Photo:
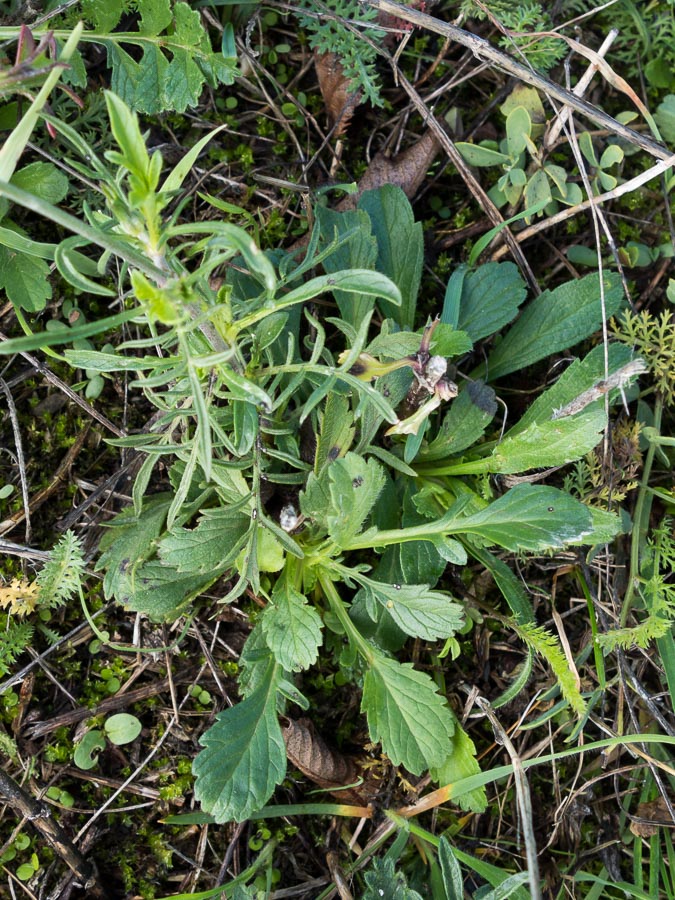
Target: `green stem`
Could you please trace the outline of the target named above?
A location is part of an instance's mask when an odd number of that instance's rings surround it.
[[[448,476],[471,475],[484,474],[490,472],[490,457],[466,462],[458,462],[442,465],[431,463],[416,465],[415,469],[419,475],[428,477],[439,476]]]
[[[578,575],[580,585],[586,599],[592,633],[593,649],[599,687],[603,692],[607,687],[603,653],[597,641],[599,631],[598,629],[596,613],[591,594],[584,572],[579,572]]]
[[[376,530],[370,532],[366,531],[363,535],[341,546],[342,551],[347,551],[399,544],[416,540],[427,540],[431,541],[434,537],[453,533],[458,530],[454,523],[449,523],[441,519],[434,523],[427,523],[402,529]]]
[[[167,274],[151,262],[128,243],[77,218],[13,184],[0,180],[0,195],[7,197],[10,201],[43,217],[84,238],[88,241],[122,259],[141,271],[161,285],[165,284]]]
[[[360,654],[369,665],[373,665],[373,650],[354,625],[347,612],[346,606],[340,597],[333,582],[324,571],[319,570],[318,579],[324,594],[329,603],[331,610],[339,620],[350,642],[354,644]]]
[[[620,618],[620,627],[626,627],[627,620],[634,601],[636,585],[638,581],[640,561],[640,555],[648,529],[649,517],[651,509],[652,496],[649,487],[651,472],[658,443],[657,439],[649,439],[649,445],[645,459],[642,477],[635,509],[632,533],[630,569],[628,584],[622,607]],[[663,397],[657,393],[654,411],[653,429],[658,435],[660,431],[663,409]]]

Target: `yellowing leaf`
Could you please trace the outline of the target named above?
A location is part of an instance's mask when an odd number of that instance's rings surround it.
[[[27,615],[34,611],[39,599],[39,589],[37,584],[29,582],[23,579],[14,578],[9,586],[0,587],[0,606],[4,609],[8,609],[10,614],[17,615]]]

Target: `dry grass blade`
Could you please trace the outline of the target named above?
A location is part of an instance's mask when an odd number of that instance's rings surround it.
[[[509,756],[514,769],[514,779],[521,827],[526,850],[530,889],[533,900],[540,900],[541,896],[539,869],[536,842],[534,833],[531,798],[528,781],[520,758],[508,736],[501,725],[488,701],[484,698],[478,697],[476,701],[491,723],[495,736],[495,740],[504,746]]]

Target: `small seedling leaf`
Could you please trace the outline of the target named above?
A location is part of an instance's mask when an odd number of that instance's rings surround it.
[[[485,167],[500,166],[511,161],[508,155],[486,147],[464,142],[458,142],[454,145],[465,161],[470,165],[477,167]]]
[[[105,737],[101,731],[95,729],[86,733],[77,745],[75,749],[73,759],[76,766],[81,769],[88,770],[92,768],[97,764],[98,758],[98,753],[104,749],[106,745]]]
[[[137,738],[141,731],[142,727],[140,720],[136,716],[125,713],[120,713],[112,716],[107,719],[104,725],[105,732],[110,741],[116,745],[123,745],[131,742]]]

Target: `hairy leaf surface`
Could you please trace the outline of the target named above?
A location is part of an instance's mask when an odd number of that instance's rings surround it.
[[[280,674],[277,666],[270,660],[265,677],[256,690],[238,704],[219,713],[215,724],[199,739],[203,749],[194,760],[193,771],[196,776],[195,793],[204,810],[212,814],[216,822],[243,821],[262,807],[286,773],[286,755],[284,743],[276,712],[276,695]]]
[[[315,608],[308,604],[306,597],[289,584],[285,578],[281,578],[275,587],[271,602],[266,608],[262,618],[262,627],[266,642],[280,666],[285,670],[298,672],[308,668],[316,661],[322,640],[321,630],[322,626],[321,618]]]
[[[328,468],[331,505],[327,519],[330,537],[340,546],[359,533],[366,518],[371,511],[385,483],[385,475],[381,465],[372,458],[367,461],[354,453],[350,452]]]
[[[234,512],[227,508],[220,508],[204,510],[200,517],[198,526],[193,529],[177,528],[168,534],[160,543],[159,552],[164,563],[173,566],[179,573],[204,573],[217,570],[222,571],[233,563],[245,543],[252,521],[250,515],[240,511]]]
[[[448,754],[448,743],[455,729],[454,717],[429,676],[414,669],[412,664],[403,664],[376,653],[364,680],[362,709],[367,715],[369,730],[373,740],[381,742],[384,750],[394,765],[402,764],[413,774],[421,774],[425,769],[441,765]]]
[[[399,627],[409,635],[431,641],[452,636],[464,624],[464,612],[462,607],[446,594],[428,589],[428,585],[418,584],[391,584],[364,579],[364,588],[375,600],[385,608]]]

